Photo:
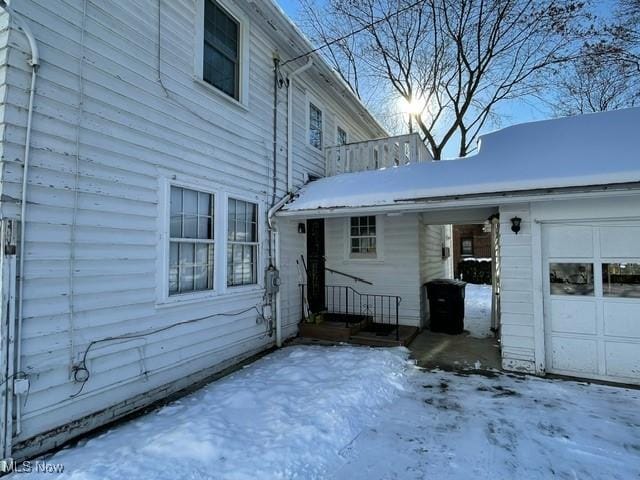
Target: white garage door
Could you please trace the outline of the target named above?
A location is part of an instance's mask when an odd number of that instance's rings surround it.
[[[543,225],[542,243],[545,333],[545,344],[547,371],[560,374],[628,383],[640,383],[640,223],[625,221],[603,223],[581,222]]]

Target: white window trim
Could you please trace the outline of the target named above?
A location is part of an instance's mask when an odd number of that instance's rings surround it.
[[[240,42],[239,51],[240,58],[239,63],[239,98],[236,99],[226,94],[204,80],[203,75],[204,33],[204,15],[205,1],[211,0],[196,0],[196,12],[194,20],[195,25],[194,72],[194,80],[199,86],[203,87],[208,91],[216,94],[216,96],[244,109],[248,109],[249,85],[250,35],[250,23],[249,19],[236,4],[227,0],[214,0],[223,10],[235,19],[239,26],[239,38]]]
[[[221,186],[213,182],[162,169],[159,181],[159,203],[157,225],[156,270],[156,308],[161,308],[208,301],[217,298],[225,298],[262,291],[264,287],[263,273],[265,266],[263,241],[266,237],[265,212],[264,203],[257,194],[252,195],[235,189]],[[213,290],[209,290],[169,295],[169,284],[170,200],[170,186],[176,186],[213,194],[214,198],[214,275]],[[226,287],[227,257],[227,243],[228,201],[229,197],[258,204],[258,239],[257,284],[232,287]]]
[[[263,240],[265,237],[263,217],[263,207],[262,203],[257,196],[253,196],[236,192],[229,192],[224,194],[224,253],[224,287],[226,292],[239,292],[261,290],[264,286],[264,279],[262,273],[264,271],[263,254]],[[256,283],[247,285],[227,286],[227,274],[228,266],[227,262],[228,238],[228,202],[230,198],[233,199],[253,203],[257,205],[257,248]]]
[[[384,260],[384,215],[373,215],[376,219],[376,255],[364,256],[353,255],[351,252],[351,229],[350,229],[352,217],[366,216],[373,216],[371,215],[353,215],[349,217],[345,217],[343,227],[345,241],[344,242],[344,261],[350,263],[382,263]]]
[[[327,117],[327,111],[323,103],[319,101],[316,97],[307,92],[305,99],[306,103],[305,110],[305,118],[306,116],[305,125],[306,125],[305,132],[305,143],[309,149],[324,155],[324,149],[327,145],[326,129]],[[311,103],[322,112],[322,148],[319,149],[310,143],[310,109]]]

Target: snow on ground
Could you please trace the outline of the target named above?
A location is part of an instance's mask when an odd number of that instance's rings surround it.
[[[465,290],[465,306],[464,329],[469,331],[471,337],[480,338],[485,338],[493,336],[491,329],[491,295],[492,289],[491,285],[480,285],[467,283]]]
[[[65,479],[226,479],[327,478],[356,480],[429,478],[446,479],[490,479],[521,478],[530,480],[551,478],[608,479],[639,478],[640,469],[640,391],[495,373],[486,375],[422,371],[407,364],[407,349],[302,346],[286,348],[169,406],[118,427],[75,448],[63,450],[47,461],[65,465]],[[30,478],[22,473],[15,478]],[[50,473],[42,478],[57,478]]]
[[[566,479],[638,479],[640,473],[640,391],[557,380],[549,380],[496,373],[493,378],[480,375],[436,371],[411,375],[411,388],[390,406],[385,407],[379,423],[361,434],[344,453],[345,463],[334,471],[332,478],[356,480],[387,479],[524,479],[531,480],[555,478]]]
[[[366,426],[374,424],[376,412],[397,397],[405,385],[408,350],[401,348],[387,350],[349,347],[291,347],[276,352],[235,373],[157,411],[122,425],[79,446],[61,451],[47,462],[64,464],[65,473],[59,477],[43,473],[42,478],[69,478],[87,480],[164,479],[302,479],[323,478],[327,467],[340,461],[340,449],[349,444]],[[24,474],[16,474],[20,480],[31,477]]]

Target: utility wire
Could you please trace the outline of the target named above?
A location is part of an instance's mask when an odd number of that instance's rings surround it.
[[[290,63],[298,60],[332,45],[342,41],[348,38],[372,27],[380,23],[388,20],[405,12],[426,1],[427,0],[418,0],[385,16],[371,22],[336,39],[326,42],[315,48],[281,63],[278,67],[281,67]]]
[[[260,311],[256,305],[242,310],[234,312],[226,312],[213,314],[172,324],[166,326],[148,330],[141,332],[107,337],[100,339],[91,341],[84,351],[81,362],[73,368],[74,380],[81,382],[81,385],[78,391],[70,396],[70,398],[78,397],[83,390],[91,375],[91,373],[86,364],[87,357],[92,347],[98,344],[108,342],[119,340],[125,340],[139,338],[158,333],[180,326],[190,324],[220,316],[226,316],[233,317],[241,315],[253,310],[255,310],[262,319],[266,321],[263,312]]]

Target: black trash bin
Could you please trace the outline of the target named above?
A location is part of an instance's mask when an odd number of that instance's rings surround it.
[[[464,326],[464,303],[466,282],[457,280],[441,279],[437,279],[424,284],[429,302],[430,318],[430,330],[434,332],[439,332],[451,334],[459,334],[463,332]]]

